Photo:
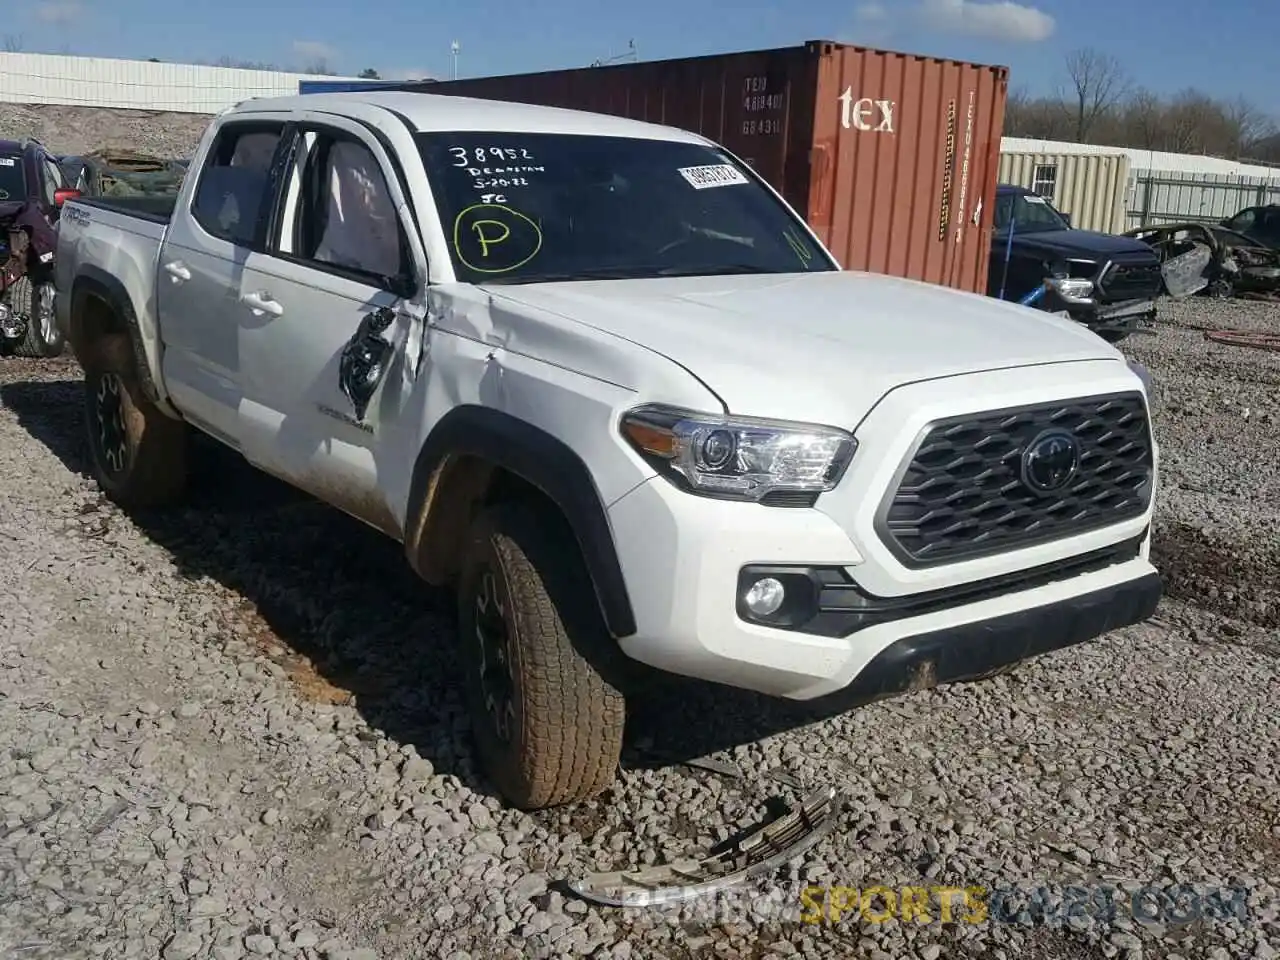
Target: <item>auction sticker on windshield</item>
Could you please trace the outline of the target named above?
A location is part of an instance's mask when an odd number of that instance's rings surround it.
[[[696,189],[702,189],[739,184],[745,184],[749,182],[743,174],[733,166],[728,164],[714,165],[679,168],[678,172]]]

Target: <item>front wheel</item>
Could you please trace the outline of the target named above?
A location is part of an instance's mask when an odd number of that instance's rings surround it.
[[[508,803],[525,810],[545,808],[596,797],[614,782],[620,755],[625,717],[624,697],[601,671],[612,658],[611,643],[576,543],[556,514],[512,502],[488,509],[473,524],[459,582],[459,626],[466,693],[476,746],[485,771]]]

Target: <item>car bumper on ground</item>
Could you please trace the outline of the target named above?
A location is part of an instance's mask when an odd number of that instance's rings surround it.
[[[1120,335],[1131,333],[1141,325],[1153,322],[1157,314],[1157,305],[1153,299],[1139,299],[1117,303],[1104,303],[1092,302],[1088,304],[1065,303],[1047,308],[1054,311],[1064,310],[1075,320],[1097,333]]]
[[[873,597],[861,591],[855,580],[862,557],[842,528],[819,510],[766,508],[692,496],[655,477],[614,503],[609,513],[639,630],[619,642],[626,655],[660,670],[795,700],[813,700],[834,695],[873,698],[942,682],[980,676],[1030,657],[1082,642],[1150,617],[1161,594],[1160,578],[1148,560],[1150,535],[1147,530],[1083,555],[988,580],[892,598]],[[752,579],[787,571],[814,608],[797,625],[780,627],[752,621],[740,598]],[[654,557],[673,557],[672,565],[655,564]]]

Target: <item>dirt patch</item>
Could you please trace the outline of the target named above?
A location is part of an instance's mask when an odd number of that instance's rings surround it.
[[[1228,543],[1215,540],[1205,531],[1179,521],[1165,521],[1156,527],[1153,538],[1152,561],[1163,575],[1169,595],[1231,617],[1272,629],[1280,628],[1280,550],[1273,546],[1269,551],[1263,552],[1239,543]]]

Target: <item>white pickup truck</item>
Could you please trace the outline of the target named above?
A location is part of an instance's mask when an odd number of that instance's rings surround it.
[[[244,102],[218,115],[207,129],[177,200],[73,200],[64,207],[56,270],[58,320],[85,371],[88,434],[100,486],[122,506],[158,506],[182,495],[189,430],[204,431],[260,467],[395,538],[424,581],[456,587],[461,658],[480,759],[507,802],[529,810],[597,796],[616,777],[631,663],[787,698],[849,704],[994,672],[1151,616],[1162,590],[1148,553],[1158,466],[1144,380],[1113,347],[1080,325],[1012,304],[887,276],[843,271],[799,216],[743,162],[707,139],[680,130],[587,113],[415,93],[315,94]]]

